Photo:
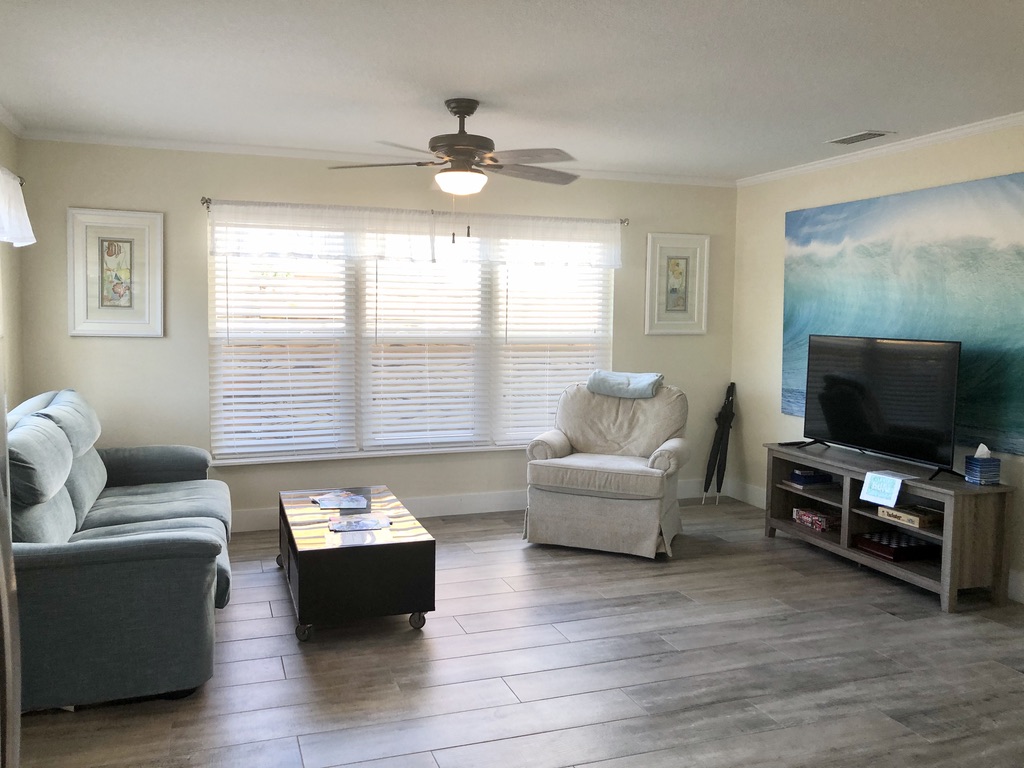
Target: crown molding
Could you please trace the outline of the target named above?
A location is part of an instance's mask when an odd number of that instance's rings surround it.
[[[941,144],[972,136],[1024,125],[1024,111],[1013,114],[956,127],[918,137],[892,142],[883,146],[864,149],[835,157],[789,168],[739,179],[736,183],[737,187],[753,186],[769,182],[803,175],[823,170],[896,154],[916,149]]]
[[[592,169],[572,169],[583,178],[624,182],[728,188],[746,187],[799,176],[961,139],[967,137],[1024,125],[1024,111],[903,140],[894,141],[881,146],[863,149],[838,156],[735,180],[681,175],[626,172]],[[360,162],[351,156],[327,151],[252,145],[219,144],[198,142],[181,142],[108,135],[28,130],[0,103],[0,121],[20,139],[103,145],[133,148],[271,157],[339,162]]]
[[[258,156],[313,160],[344,161],[351,156],[320,150],[311,150],[252,145],[241,145],[200,142],[190,142],[99,134],[88,134],[43,130],[28,130],[19,138],[31,140],[111,146],[127,148]]]
[[[99,145],[159,150],[196,152],[341,162],[380,162],[381,158],[375,155],[356,156],[351,154],[341,154],[323,150],[312,150],[252,145],[242,145],[190,142],[97,134],[87,134],[42,130],[21,132],[19,139]],[[724,180],[720,178],[583,169],[571,169],[583,178],[627,182],[734,188],[737,184],[732,180]]]
[[[573,169],[572,173],[578,173],[582,178],[627,182],[649,183],[674,185],[732,188],[736,188],[736,182],[732,180],[710,177],[702,177],[681,175],[626,172],[584,169]]]
[[[18,119],[0,102],[0,123],[8,129],[18,138],[23,138],[24,131],[24,127]]]

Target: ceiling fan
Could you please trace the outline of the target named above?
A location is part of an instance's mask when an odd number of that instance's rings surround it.
[[[575,159],[561,149],[543,148],[496,151],[494,142],[488,137],[466,133],[465,118],[474,115],[480,101],[468,98],[452,98],[445,101],[448,111],[460,121],[458,133],[437,135],[431,138],[428,146],[435,159],[419,161],[336,166],[329,170],[361,168],[405,166],[450,166],[436,174],[435,178],[442,191],[459,196],[478,193],[488,180],[485,171],[527,180],[563,185],[571,183],[580,177],[574,174],[547,168],[535,167],[535,164],[570,161]],[[403,149],[413,149],[401,145],[391,144]]]

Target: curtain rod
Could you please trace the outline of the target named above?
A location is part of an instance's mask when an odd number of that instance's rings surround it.
[[[23,187],[25,184],[25,180],[22,176],[18,175],[19,185]]]
[[[212,203],[212,199],[205,196],[201,198],[200,203],[206,208],[208,213],[210,212],[210,207]],[[624,227],[628,227],[630,223],[629,218],[620,218],[619,221],[620,225]],[[23,179],[20,183],[24,184]],[[432,215],[435,211],[431,210]]]

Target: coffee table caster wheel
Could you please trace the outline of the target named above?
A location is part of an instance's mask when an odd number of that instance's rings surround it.
[[[425,625],[426,620],[425,613],[421,612],[411,613],[409,618],[409,622],[412,628],[417,629],[422,629]]]
[[[283,561],[282,556],[283,555],[279,554],[276,557],[276,563],[279,568],[284,566],[283,565]]]
[[[314,632],[314,628],[312,624],[298,624],[295,629],[295,633],[298,640],[302,642],[306,642],[312,639]]]

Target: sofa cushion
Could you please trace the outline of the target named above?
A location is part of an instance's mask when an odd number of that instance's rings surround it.
[[[654,397],[643,399],[621,398],[591,393],[582,382],[569,386],[561,395],[557,406],[555,426],[567,435],[574,450],[582,453],[627,455],[648,457],[669,438],[681,436],[686,424],[688,412],[687,398],[679,388],[667,385],[660,387]]]
[[[54,496],[42,503],[25,506],[12,504],[11,516],[12,532],[12,542],[59,544],[67,542],[75,532],[76,518],[71,499],[66,489],[62,486]]]
[[[229,490],[226,484],[218,480],[204,479],[200,480],[105,488],[100,494],[81,526],[82,530],[153,520],[167,520],[182,517],[210,518],[219,521],[228,537],[231,529],[231,506]]]
[[[131,447],[97,448],[98,452],[106,467],[109,487],[177,482],[206,479],[212,459],[208,451],[194,446],[174,445],[148,445]]]
[[[93,447],[100,435],[101,429],[99,419],[92,407],[74,390],[66,389],[57,393],[46,407],[39,410],[37,414],[55,422],[66,434],[75,457],[81,456]]]
[[[52,498],[63,487],[70,473],[73,458],[70,444],[64,433],[54,422],[36,415],[29,415],[21,418],[16,425],[8,434],[8,450],[12,499],[14,504],[25,507],[44,502]]]
[[[575,453],[563,458],[530,461],[527,466],[528,482],[529,486],[557,492],[622,499],[660,499],[665,493],[665,472],[647,467],[647,460],[642,457]]]
[[[76,529],[80,529],[87,514],[106,485],[107,479],[107,472],[104,464],[95,448],[90,448],[87,452],[73,460],[71,469],[65,486],[69,493],[73,504],[77,522]]]
[[[48,405],[57,393],[56,391],[49,391],[35,396],[19,404],[7,413],[7,430],[10,431],[18,422],[22,417],[32,414]]]
[[[231,572],[226,536],[223,526],[219,520],[199,517],[181,517],[176,519],[162,520],[153,520],[100,527],[78,532],[71,536],[71,542],[181,530],[203,530],[215,535],[222,544],[222,549],[216,560],[217,568],[217,583],[215,595],[215,607],[222,608],[227,605],[230,595]]]

